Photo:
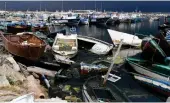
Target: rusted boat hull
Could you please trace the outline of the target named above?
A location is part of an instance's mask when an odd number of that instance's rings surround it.
[[[19,38],[22,36],[16,35],[5,35],[2,33],[1,32],[2,39],[6,50],[12,54],[17,56],[26,58],[27,59],[33,60],[37,60],[41,57],[44,52],[46,44],[45,43],[45,42],[32,34],[29,34],[30,38],[29,40],[25,39],[26,40],[29,42],[36,42],[34,43],[38,45],[22,45],[21,43],[24,41],[23,38]]]

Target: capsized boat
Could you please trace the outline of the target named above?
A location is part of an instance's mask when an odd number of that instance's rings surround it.
[[[107,54],[113,49],[113,45],[104,41],[91,37],[86,36],[78,35],[78,41],[79,47],[82,47],[86,49],[90,49],[88,50],[96,54],[101,55],[106,55]]]
[[[42,40],[40,39],[36,36],[30,33],[27,33],[20,35],[6,34],[1,32],[0,34],[1,34],[4,45],[6,50],[12,54],[17,56],[27,58],[25,59],[37,60],[41,57],[44,52],[46,45],[46,43]]]
[[[139,37],[131,34],[130,34],[117,31],[109,29],[107,29],[110,36],[114,45],[116,46],[116,45],[120,44],[121,38],[123,40],[123,44],[121,45],[127,45],[136,46],[137,47],[141,45],[142,40],[139,38],[137,38]]]
[[[69,58],[73,58],[75,55],[76,57],[76,55],[78,51],[78,47],[77,34],[63,35],[65,34],[59,33],[58,33],[55,38],[55,40],[53,44],[52,49],[54,52],[58,54]]]

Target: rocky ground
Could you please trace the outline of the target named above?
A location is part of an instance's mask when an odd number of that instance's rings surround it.
[[[41,86],[40,79],[40,74],[31,72],[26,69],[32,67],[27,67],[24,65],[15,61],[13,57],[5,50],[3,46],[1,46],[0,49],[0,102],[5,102],[10,101],[20,96],[30,93],[32,93],[35,99],[47,99],[48,97],[48,92],[46,88],[42,85]],[[40,101],[42,100],[38,100],[36,101]],[[48,101],[50,101],[49,99]]]

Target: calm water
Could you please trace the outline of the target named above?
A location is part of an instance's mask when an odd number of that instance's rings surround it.
[[[130,33],[132,34],[137,33],[145,35],[149,35],[151,34],[153,35],[159,32],[158,30],[158,26],[164,22],[163,17],[159,20],[161,21],[150,21],[147,19],[140,23],[131,23],[133,24],[121,23],[120,25],[114,26],[110,26],[106,27],[102,26],[89,25],[85,25],[77,27],[77,34],[79,35],[83,35],[98,38],[96,39],[100,39],[110,43],[112,43],[111,40],[111,39],[107,31],[108,28],[123,32]],[[56,30],[66,29],[68,32],[70,28],[66,26],[56,26],[55,30],[58,31]]]
[[[136,33],[144,35],[148,35],[152,34],[153,35],[159,32],[158,30],[158,26],[164,22],[164,18],[163,17],[159,20],[161,21],[149,21],[149,19],[145,19],[143,22],[137,23],[127,24],[129,23],[121,23],[120,25],[114,26],[106,26],[108,27],[93,25],[84,25],[77,27],[77,33],[78,35],[82,35],[96,38],[107,42],[112,43],[111,37],[109,35],[107,31],[108,28],[127,33],[134,34]],[[84,61],[90,63],[98,59],[107,59],[107,57],[105,57],[98,55],[93,54],[87,51],[85,52],[80,50],[79,49],[78,54],[74,60],[78,63],[82,62],[80,61]],[[62,25],[63,26],[56,26],[51,28],[52,33],[53,32],[58,31],[65,29],[68,33],[70,30],[70,28],[66,26]],[[134,52],[134,50],[129,51],[129,49],[126,50],[128,51],[123,52],[122,50],[119,54],[121,55],[119,56],[123,58],[127,56],[128,56],[129,52]],[[143,36],[138,36],[141,37],[145,37]]]

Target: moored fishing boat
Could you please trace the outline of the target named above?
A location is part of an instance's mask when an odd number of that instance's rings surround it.
[[[46,44],[45,42],[34,35],[29,33],[27,33],[20,35],[5,34],[1,32],[2,39],[4,44],[5,49],[12,54],[16,56],[23,57],[27,59],[36,60],[37,60],[41,57],[44,52]]]
[[[101,25],[108,25],[106,24],[112,22],[112,19],[109,17],[98,17],[100,18],[96,18],[96,24]]]
[[[87,18],[80,18],[80,24],[87,25],[89,24],[89,19]]]
[[[68,25],[66,26],[72,26],[70,27],[74,26],[78,26],[80,22],[80,19],[76,18],[78,19],[68,19],[68,22],[64,24]]]
[[[150,17],[149,21],[159,21],[161,19],[158,17]]]
[[[27,25],[17,25],[13,24],[15,25],[11,24],[13,25],[8,24],[7,27],[7,32],[10,33],[14,33],[15,34],[21,32],[30,31],[31,30],[31,26]]]
[[[167,30],[166,32],[166,36],[165,37],[166,41],[170,44],[170,30]]]
[[[38,24],[33,24],[32,27],[32,31],[34,32],[39,31],[45,33],[45,32],[49,32],[48,26],[46,24],[40,23],[36,23]]]

